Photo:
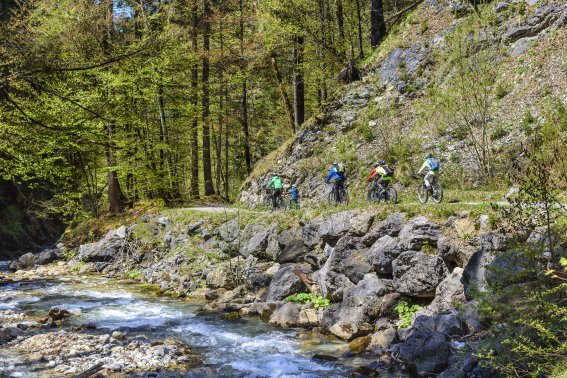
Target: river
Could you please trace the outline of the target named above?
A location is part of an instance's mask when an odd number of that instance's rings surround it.
[[[204,356],[203,365],[182,372],[177,376],[190,377],[350,377],[357,365],[367,364],[371,361],[344,355],[346,344],[313,337],[298,337],[301,331],[296,329],[277,329],[255,318],[237,319],[228,319],[219,314],[203,314],[199,312],[200,304],[194,301],[156,296],[143,291],[142,286],[123,280],[118,280],[95,276],[71,276],[54,279],[41,279],[26,281],[17,281],[0,286],[0,310],[12,310],[36,316],[43,316],[53,307],[67,309],[75,314],[64,322],[63,327],[67,328],[87,323],[95,324],[97,328],[88,332],[107,333],[117,330],[124,332],[129,337],[143,335],[150,339],[161,339],[172,336],[184,341],[196,352]],[[20,363],[20,356],[16,355],[8,348],[0,348],[0,376],[19,377],[36,377],[49,376],[44,367]],[[311,358],[317,354],[336,356],[337,360],[332,362]],[[6,264],[2,262],[0,266],[5,269]]]

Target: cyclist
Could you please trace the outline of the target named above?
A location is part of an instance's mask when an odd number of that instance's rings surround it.
[[[274,189],[272,193],[272,207],[274,210],[277,206],[277,198],[281,195],[284,188],[281,179],[278,174],[274,172],[272,176],[272,178],[270,182],[266,187],[266,189],[269,189],[273,187]]]
[[[439,161],[433,157],[432,153],[427,154],[424,162],[421,167],[417,173],[418,176],[423,170],[427,169],[430,171],[424,176],[424,181],[425,187],[429,190],[431,185],[435,185],[438,181],[438,177],[440,166]]]
[[[333,164],[325,181],[328,184],[332,178],[334,182],[333,190],[335,194],[335,200],[340,203],[340,190],[342,189],[344,181],[346,180],[345,168],[344,165],[339,163],[335,161]]]
[[[298,200],[300,196],[299,191],[296,184],[293,184],[291,188],[287,193],[289,196],[290,194],[290,209],[292,204],[296,207],[295,208],[299,209],[299,207]]]
[[[384,188],[388,187],[393,177],[393,170],[388,166],[384,160],[380,160],[378,163],[374,165],[374,168],[368,178],[368,182],[373,182],[371,190],[373,191],[377,189],[377,186],[380,186]]]

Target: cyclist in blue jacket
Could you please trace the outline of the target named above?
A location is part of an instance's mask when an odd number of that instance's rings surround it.
[[[298,200],[300,196],[299,191],[297,187],[297,185],[293,184],[291,189],[286,193],[289,195],[290,195],[290,205],[294,205],[296,207],[295,208],[299,209],[299,205]]]
[[[328,184],[333,178],[334,182],[333,191],[334,191],[336,200],[338,201],[340,197],[339,193],[343,186],[343,184],[346,179],[346,174],[344,165],[337,162],[334,162],[325,181]]]

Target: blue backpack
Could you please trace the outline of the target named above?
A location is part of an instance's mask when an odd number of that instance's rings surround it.
[[[436,171],[437,171],[440,169],[440,165],[438,160],[434,158],[429,158],[428,157],[427,162],[431,170]]]

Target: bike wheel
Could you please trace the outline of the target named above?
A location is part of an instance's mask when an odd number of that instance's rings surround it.
[[[437,183],[432,186],[432,198],[434,202],[438,204],[442,202],[443,198],[443,190],[440,184]]]
[[[388,187],[388,201],[393,204],[397,203],[397,193],[395,189],[390,187],[389,189]]]
[[[336,204],[335,193],[334,191],[330,191],[328,195],[328,201],[329,205],[334,205]]]
[[[419,201],[423,204],[425,204],[428,200],[428,198],[429,194],[427,189],[424,184],[422,184],[417,187],[417,193]]]
[[[346,189],[342,189],[340,195],[340,202],[346,204],[348,207],[349,201],[349,197],[348,192]]]

